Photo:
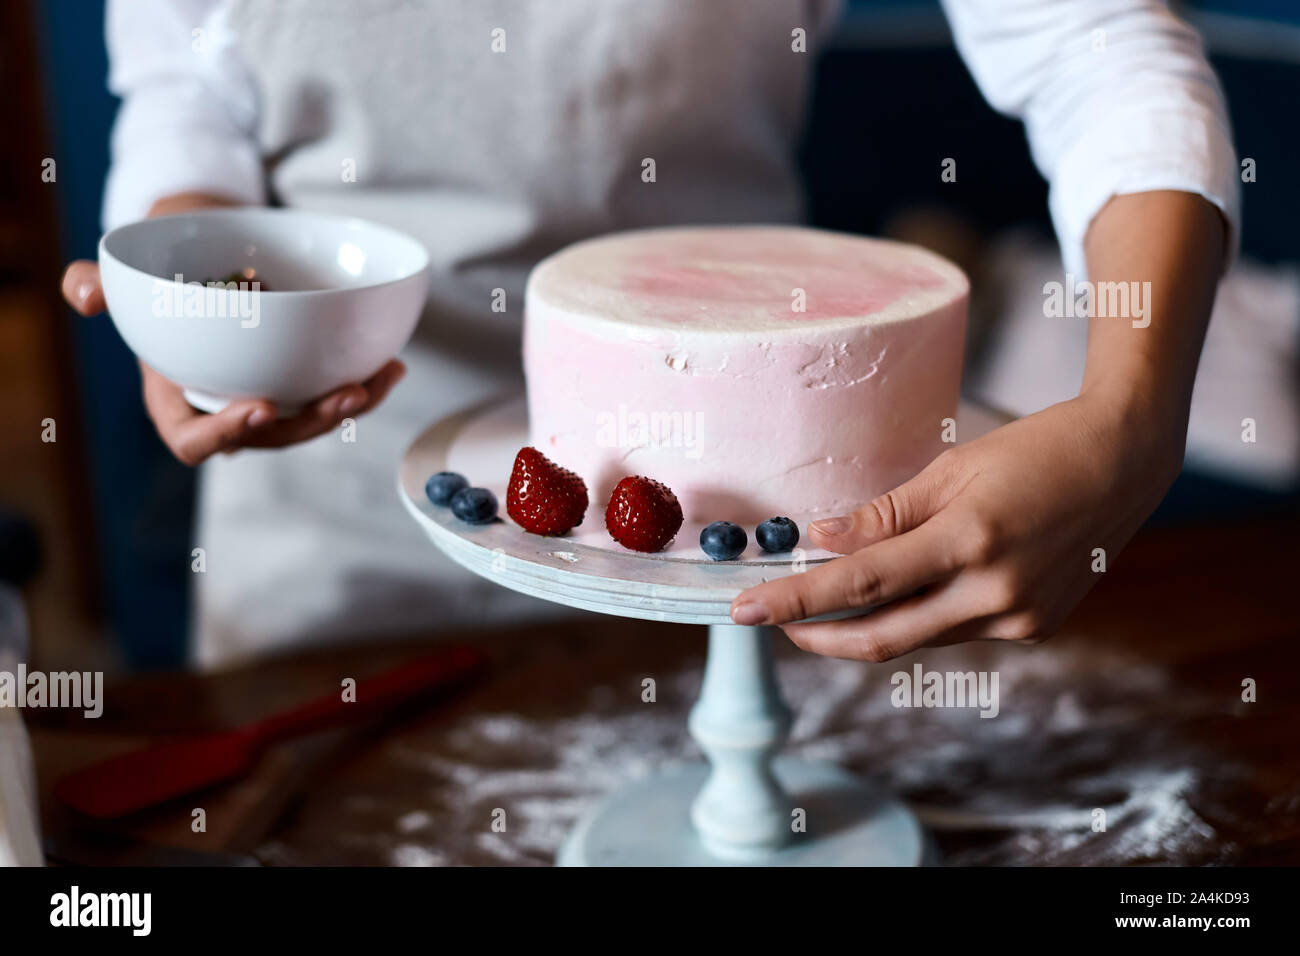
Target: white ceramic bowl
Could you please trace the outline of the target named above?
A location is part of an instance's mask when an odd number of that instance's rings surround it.
[[[420,242],[394,229],[354,218],[294,210],[244,208],[200,211],[140,221],[110,231],[99,242],[99,266],[108,309],[119,332],[138,357],[167,378],[183,386],[191,405],[214,412],[237,398],[270,398],[284,415],[342,385],[365,380],[403,349],[414,330],[427,296],[428,253]],[[258,276],[271,291],[237,290],[201,285],[234,274]]]

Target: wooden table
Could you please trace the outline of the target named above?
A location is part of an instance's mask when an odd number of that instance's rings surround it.
[[[1300,519],[1270,523],[1144,531],[1125,552],[1054,640],[1036,648],[989,643],[922,651],[883,666],[825,660],[783,646],[779,658],[784,691],[799,712],[789,749],[808,757],[833,759],[902,793],[927,822],[946,864],[1300,864],[1300,556]],[[272,751],[252,777],[112,828],[131,842],[100,842],[99,861],[150,860],[133,842],[248,855],[266,864],[548,864],[568,828],[590,802],[666,762],[698,759],[684,720],[697,691],[706,629],[590,616],[575,624],[437,638],[472,641],[488,650],[495,662],[487,678],[454,699],[374,731],[326,734]],[[62,712],[28,712],[42,785],[44,829],[56,844],[84,847],[83,827],[53,805],[48,793],[58,774],[165,732],[202,731],[242,723],[428,649],[428,641],[323,650],[216,675],[174,674],[132,678],[109,686],[104,717],[93,722]],[[986,720],[973,710],[896,708],[890,676],[919,664],[927,671],[986,671],[999,676],[999,715]],[[191,832],[191,810],[206,810],[207,832]],[[1256,682],[1256,703],[1241,699],[1246,678]],[[642,699],[646,678],[654,679],[655,701]]]

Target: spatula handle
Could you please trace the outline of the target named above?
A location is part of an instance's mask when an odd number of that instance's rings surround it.
[[[378,675],[360,679],[357,683],[354,700],[344,701],[342,687],[289,710],[267,717],[248,728],[257,741],[264,744],[386,713],[425,694],[454,685],[468,678],[485,664],[486,656],[474,647],[454,645],[404,663]]]

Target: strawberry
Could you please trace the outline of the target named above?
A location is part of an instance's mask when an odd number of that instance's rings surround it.
[[[662,550],[673,538],[683,523],[683,511],[674,493],[664,484],[644,476],[629,476],[622,479],[612,492],[605,514],[607,529],[614,540],[629,549],[644,552],[656,552]]]
[[[524,447],[517,454],[507,489],[506,508],[508,515],[525,530],[539,535],[561,535],[582,522],[588,503],[588,492],[582,479],[575,473],[557,465],[532,447]]]

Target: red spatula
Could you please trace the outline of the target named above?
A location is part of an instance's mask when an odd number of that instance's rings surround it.
[[[413,660],[377,676],[358,680],[354,702],[343,702],[341,688],[310,702],[231,731],[168,741],[97,763],[59,780],[53,792],[60,801],[87,815],[101,819],[121,816],[248,773],[264,750],[276,742],[335,726],[381,716],[432,692],[449,689],[470,679],[485,663],[485,655],[470,646],[454,646]]]

